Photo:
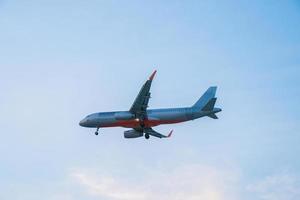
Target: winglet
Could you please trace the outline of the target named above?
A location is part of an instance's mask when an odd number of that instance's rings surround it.
[[[171,130],[169,134],[168,133],[167,138],[168,138],[172,136],[173,130]]]
[[[149,78],[149,80],[151,80],[152,81],[157,71],[156,69],[151,75]]]

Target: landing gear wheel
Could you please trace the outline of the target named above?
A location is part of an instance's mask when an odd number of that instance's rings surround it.
[[[149,139],[150,138],[149,134],[145,134],[145,139]]]
[[[95,133],[95,135],[98,135],[99,134],[98,130],[99,132],[99,127],[98,127]]]

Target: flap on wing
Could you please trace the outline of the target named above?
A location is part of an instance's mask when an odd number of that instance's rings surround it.
[[[167,136],[159,133],[155,131],[151,128],[146,128],[148,129],[144,129],[144,132],[152,136],[160,138],[167,138],[171,137],[171,136],[173,132],[173,130],[171,130],[169,134]]]

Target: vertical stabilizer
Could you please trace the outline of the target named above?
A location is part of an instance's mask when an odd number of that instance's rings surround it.
[[[213,98],[214,98],[216,93],[217,87],[215,86],[211,87],[209,87],[206,91],[200,98],[193,106],[193,107],[202,108]]]
[[[217,98],[213,97],[215,98],[211,98],[208,102],[201,110],[204,111],[212,111],[214,108]]]

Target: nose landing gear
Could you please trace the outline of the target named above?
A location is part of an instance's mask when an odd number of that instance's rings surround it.
[[[98,135],[99,133],[99,127],[98,127],[95,133],[95,135]]]

